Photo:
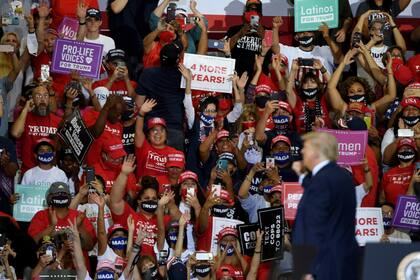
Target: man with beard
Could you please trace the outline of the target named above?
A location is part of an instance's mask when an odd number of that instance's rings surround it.
[[[85,261],[87,263],[87,252],[92,249],[96,241],[96,237],[95,230],[90,221],[86,218],[84,214],[73,209],[69,209],[71,198],[70,191],[68,185],[62,182],[54,182],[50,187],[45,196],[48,208],[37,212],[32,219],[28,229],[28,233],[34,240],[37,244],[45,235],[53,236],[56,232],[64,229],[70,226],[69,221],[76,221],[82,242],[82,247],[84,251]]]
[[[50,96],[47,88],[41,84],[32,90],[32,99],[27,101],[21,113],[11,128],[11,135],[16,138],[21,138],[22,148],[22,173],[29,169],[36,166],[35,158],[31,156],[33,153],[37,141],[43,138],[48,138],[56,134],[61,119],[57,116],[49,111],[49,102]]]

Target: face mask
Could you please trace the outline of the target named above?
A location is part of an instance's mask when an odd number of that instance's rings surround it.
[[[390,217],[383,217],[383,221],[384,229],[387,230],[391,228],[392,226],[392,218]]]
[[[196,275],[197,275],[203,278],[207,276],[210,273],[211,269],[210,265],[205,265],[206,264],[202,265],[196,265],[195,267],[195,271]]]
[[[349,101],[350,103],[357,102],[364,102],[365,100],[365,94],[363,93],[360,94],[351,96],[348,96]]]
[[[49,204],[50,205],[57,208],[65,208],[69,206],[71,201],[71,199],[69,195],[67,194],[58,194],[51,197],[51,200]]]
[[[289,116],[284,116],[281,115],[277,116],[273,116],[273,121],[275,125],[277,130],[283,131],[287,131],[289,127],[289,120],[290,122]]]
[[[230,208],[222,204],[218,205],[214,205],[212,208],[212,216],[217,217],[226,217],[230,209]]]
[[[312,89],[302,89],[302,97],[305,99],[310,99],[314,98],[317,94],[318,92],[318,88],[314,88]]]
[[[241,123],[242,125],[243,130],[247,130],[247,129],[256,127],[256,122],[254,121],[244,121]]]
[[[114,278],[114,272],[109,270],[101,270],[96,273],[96,275],[95,279],[99,280],[101,279],[105,279],[103,280],[107,279],[107,280],[111,279],[113,280]]]
[[[218,103],[219,107],[220,110],[223,111],[229,110],[231,106],[231,101],[229,99],[223,98],[224,99],[219,99]]]
[[[227,251],[226,255],[228,256],[232,256],[234,254],[234,250],[233,246],[230,245],[226,248],[226,245],[221,244],[220,247],[221,252],[224,252],[226,250],[228,250]]]
[[[273,186],[269,185],[267,186],[263,186],[263,193],[267,195],[270,194],[271,190]]]
[[[149,201],[145,201],[141,202],[141,208],[146,212],[150,213],[154,213],[156,210],[158,206],[158,205],[157,201],[151,200],[147,200]]]
[[[153,266],[146,271],[142,273],[141,274],[143,280],[156,280],[161,278],[159,274],[156,266]]]
[[[164,31],[159,34],[160,41],[161,43],[168,44],[175,40],[175,33],[168,31]]]
[[[210,116],[207,116],[202,113],[200,115],[200,119],[204,125],[205,126],[212,126],[214,122],[214,117]]]
[[[409,162],[415,158],[415,152],[411,150],[408,150],[404,151],[398,152],[397,156],[400,161],[405,162]]]
[[[131,120],[134,116],[135,113],[133,112],[135,111],[129,110],[126,111],[125,110],[121,116],[121,120],[123,121],[127,121]]]
[[[305,48],[309,47],[313,45],[314,37],[315,36],[305,36],[298,38],[298,41],[300,45],[301,46]]]
[[[47,105],[45,106],[36,106],[34,112],[36,115],[41,116],[48,116],[49,114],[49,106]]]
[[[290,153],[288,152],[280,152],[273,154],[273,155],[275,159],[275,163],[279,165],[284,165],[288,163],[290,159]]]
[[[37,156],[38,163],[39,162],[43,164],[50,164],[54,159],[54,152],[49,152],[45,153],[39,153]]]
[[[412,127],[418,123],[420,118],[419,116],[403,116],[402,118],[404,122],[407,126]]]
[[[265,105],[266,103],[269,99],[269,97],[265,95],[259,95],[261,96],[256,96],[255,98],[255,102],[257,106],[257,107],[261,108],[265,108]]]
[[[172,244],[176,244],[177,240],[178,233],[174,231],[172,231],[168,233],[168,238],[167,238],[169,242],[170,243]]]
[[[127,246],[127,237],[115,237],[111,239],[109,244],[112,249],[119,250],[125,250]]]

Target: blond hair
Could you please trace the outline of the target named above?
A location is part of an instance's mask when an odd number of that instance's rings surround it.
[[[8,54],[4,53],[0,53],[0,78],[7,76],[13,68],[13,63],[12,59]],[[20,46],[20,42],[19,37],[16,32],[7,32],[1,37],[0,42],[1,44],[5,44],[7,37],[11,35],[15,37],[17,39],[18,47]]]
[[[314,150],[318,151],[320,155],[328,160],[332,161],[336,161],[338,158],[338,144],[336,138],[332,135],[326,132],[311,132],[302,136],[302,140],[309,143],[314,149]]]

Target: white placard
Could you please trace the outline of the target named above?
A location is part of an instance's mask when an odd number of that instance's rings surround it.
[[[229,227],[236,228],[236,226],[240,224],[244,224],[244,222],[239,220],[223,218],[215,217],[213,217],[212,237],[212,241],[210,251],[214,254],[212,255],[217,255],[217,244],[218,239],[217,237],[219,232],[224,228]]]
[[[382,214],[381,208],[377,208],[373,207],[369,208],[360,207],[362,208],[356,208],[356,230],[355,234],[357,242],[358,242],[359,246],[365,246],[366,243],[379,242],[381,237],[384,233]]]

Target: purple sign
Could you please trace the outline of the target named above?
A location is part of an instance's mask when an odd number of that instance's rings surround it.
[[[333,135],[336,139],[338,143],[338,151],[339,155],[338,159],[337,164],[342,165],[357,165],[361,164],[364,157],[367,144],[368,135],[367,131],[356,131],[342,130],[322,129],[317,130],[327,132]]]
[[[65,39],[57,39],[54,47],[52,65],[52,72],[56,73],[69,74],[73,70],[78,71],[81,76],[97,79],[99,78],[102,54],[103,45],[71,40]]]
[[[397,228],[402,228],[416,230],[420,230],[420,203],[415,196],[399,196],[392,223],[393,226]]]
[[[65,39],[75,40],[77,36],[77,34],[79,23],[78,25],[78,20],[74,19],[75,18],[64,17],[59,27],[58,28],[57,32],[63,36],[62,38]]]

